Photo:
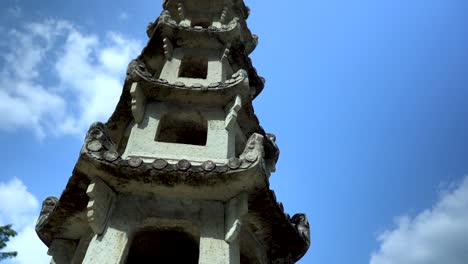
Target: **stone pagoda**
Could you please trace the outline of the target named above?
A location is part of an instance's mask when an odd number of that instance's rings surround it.
[[[38,236],[48,247],[53,263],[62,264],[77,263],[96,264],[133,263],[244,264],[295,263],[306,253],[310,243],[308,222],[305,214],[287,215],[269,187],[269,178],[275,167],[279,154],[274,135],[264,131],[254,113],[252,102],[264,87],[264,79],[258,75],[248,56],[257,46],[257,37],[250,32],[245,22],[250,12],[242,0],[166,0],[163,4],[164,10],[158,19],[147,27],[148,43],[139,56],[129,64],[123,92],[115,111],[107,123],[95,123],[91,125],[72,175],[60,198],[49,197],[44,202],[36,228]]]

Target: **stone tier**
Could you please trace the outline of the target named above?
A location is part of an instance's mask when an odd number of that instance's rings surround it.
[[[203,87],[192,89],[192,87],[173,86],[163,81],[156,81],[159,84],[155,86],[155,82],[151,79],[145,78],[138,79],[143,87],[148,87],[142,89],[144,97],[148,97],[146,103],[150,102],[155,99],[164,97],[167,99],[179,100],[176,97],[169,94],[173,92],[181,95],[185,95],[184,99],[190,99],[182,102],[187,105],[193,105],[194,102],[205,102],[204,95],[211,93],[215,95],[219,98],[218,104],[229,102],[221,97],[226,91],[230,91],[234,97],[236,89],[236,87],[245,82],[245,79],[240,79],[240,83],[235,81],[232,85],[221,84],[215,87]],[[127,80],[124,87],[120,100],[112,116],[106,124],[109,131],[109,135],[113,142],[115,142],[119,150],[123,149],[126,145],[127,129],[134,120],[132,109],[132,103],[134,106],[136,95],[131,93],[132,84],[134,84],[131,77],[127,76]],[[257,133],[266,136],[267,134],[259,124],[259,120],[255,114],[252,104],[247,99],[247,103],[243,102],[242,108],[237,112],[237,119],[239,126],[246,138],[249,138],[252,134]],[[273,144],[268,144],[266,148],[272,151],[267,151],[267,155],[273,156],[278,154],[269,154],[277,152],[277,147],[272,147]],[[157,87],[153,91],[151,87]],[[162,93],[155,93],[160,90]],[[246,89],[244,84],[242,89]],[[245,90],[245,94],[250,94]],[[213,104],[214,101],[208,103]]]
[[[235,46],[241,46],[244,51],[249,55],[256,47],[258,43],[258,36],[251,33],[245,22],[236,17],[224,24],[220,24],[219,26],[210,26],[206,28],[199,26],[191,27],[193,26],[178,23],[177,21],[173,19],[168,11],[163,11],[160,17],[154,22],[149,24],[146,32],[151,39],[154,35],[158,28],[161,28],[162,37],[167,37],[177,39],[179,44],[187,47],[218,48],[223,48],[228,45]],[[211,41],[214,39],[218,41]],[[238,47],[237,50],[242,48]]]
[[[207,160],[202,162],[182,159],[181,160],[167,159],[152,157],[151,162],[147,159],[143,157],[131,157],[124,160],[118,150],[117,145],[113,143],[106,126],[101,123],[94,123],[90,128],[81,151],[81,154],[77,164],[92,164],[97,168],[102,168],[98,175],[107,175],[106,171],[115,172],[111,173],[112,177],[122,178],[122,180],[128,180],[125,175],[140,175],[136,179],[130,178],[129,180],[136,181],[140,180],[144,182],[148,182],[150,177],[157,184],[166,185],[164,175],[171,174],[173,184],[184,184],[190,187],[195,187],[199,186],[198,178],[202,182],[206,176],[212,177],[211,184],[223,186],[224,182],[230,179],[234,179],[241,174],[245,174],[260,173],[269,177],[274,169],[279,156],[279,150],[275,143],[272,135],[265,136],[258,134],[252,134],[246,143],[243,152],[237,157],[230,158],[223,161],[216,161]],[[214,194],[225,195],[223,188],[219,190],[214,190],[210,193],[195,193],[193,198],[202,197],[205,199],[221,199]],[[118,170],[130,168],[131,170],[117,177]],[[158,193],[161,191],[151,187],[150,193]],[[194,177],[186,182],[188,176]],[[235,192],[243,191],[241,189],[236,189]],[[207,195],[213,195],[209,197],[204,197]]]
[[[274,263],[291,263],[300,259],[309,247],[308,222],[304,215],[296,215],[291,219],[284,211],[282,204],[277,202],[274,192],[269,189],[269,185],[264,145],[267,140],[261,135],[255,134],[250,138],[244,151],[240,157],[231,159],[224,163],[220,164],[209,161],[193,164],[188,160],[171,161],[173,160],[156,159],[152,162],[146,162],[139,158],[121,159],[108,135],[104,124],[94,124],[89,132],[72,176],[69,181],[65,190],[55,206],[48,214],[42,217],[42,222],[36,231],[43,242],[48,246],[58,239],[62,241],[70,241],[77,244],[80,239],[87,238],[93,233],[100,234],[105,231],[106,221],[115,200],[127,199],[132,200],[151,199],[153,204],[174,199],[196,204],[206,201],[217,201],[227,204],[241,193],[246,195],[248,203],[248,212],[242,218],[242,226],[240,233],[240,245],[246,245],[251,233],[265,250],[269,260],[282,260]],[[144,210],[144,216],[152,219],[157,217],[157,210]],[[104,201],[102,197],[94,198],[95,195],[103,196],[103,189],[110,194]],[[231,235],[226,229],[226,240]],[[101,188],[99,192],[95,194],[94,188]],[[105,210],[107,205],[109,212]]]
[[[186,19],[191,19],[195,21],[195,23],[206,22],[221,22],[224,20],[228,20],[234,17],[238,17],[246,21],[249,16],[250,10],[245,4],[243,0],[202,0],[192,1],[170,0],[165,0],[163,4],[163,8],[168,11],[177,16],[179,23]],[[199,21],[201,17],[204,21]],[[209,17],[209,21],[205,19]]]
[[[221,63],[228,63],[233,73],[243,70],[247,72],[249,80],[249,86],[255,90],[253,98],[260,94],[265,85],[265,79],[259,76],[251,60],[246,53],[243,45],[239,45],[234,42],[225,42],[211,41],[219,38],[211,36],[213,34],[209,32],[196,32],[182,31],[188,35],[198,35],[190,37],[193,39],[198,39],[205,36],[209,42],[211,47],[206,47],[202,50],[211,51],[210,56]],[[146,76],[159,79],[165,64],[173,59],[174,53],[179,49],[195,50],[194,45],[187,45],[188,43],[182,41],[189,38],[181,38],[181,41],[175,40],[174,42],[175,37],[165,36],[162,32],[163,28],[159,27],[155,31],[161,31],[154,34],[142,52],[136,60],[139,62],[142,71],[146,72]],[[217,42],[217,46],[212,44]]]
[[[168,102],[174,102],[190,104],[197,104],[209,106],[218,105],[225,106],[237,96],[241,97],[243,103],[250,103],[255,92],[249,85],[249,80],[246,72],[241,70],[223,82],[216,82],[204,84],[195,80],[190,80],[186,82],[181,80],[177,80],[170,82],[165,79],[155,79],[150,77],[146,77],[138,72],[135,78],[138,89],[141,89],[142,94],[147,100],[152,101],[158,100]]]

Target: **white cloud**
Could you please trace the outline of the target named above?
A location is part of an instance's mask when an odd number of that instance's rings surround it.
[[[46,264],[50,263],[51,257],[47,255],[48,248],[41,242],[35,231],[33,224],[27,226],[20,231],[17,236],[10,240],[5,252],[14,251],[19,252],[16,258],[10,259],[11,263],[24,264]]]
[[[380,249],[371,255],[370,263],[373,264],[445,264],[464,264],[468,259],[468,176],[458,187],[451,191],[445,192],[433,208],[425,210],[413,218],[406,216],[400,217],[397,221],[397,227],[393,230],[387,231],[380,235],[378,239],[380,243]]]
[[[68,37],[61,57],[57,62],[55,66],[57,74],[61,81],[61,86],[65,87],[74,92],[78,100],[78,108],[81,116],[66,120],[66,124],[62,127],[63,131],[70,132],[79,132],[85,129],[92,123],[99,119],[103,120],[109,117],[116,105],[121,92],[122,86],[121,80],[124,76],[126,67],[132,57],[134,57],[139,49],[139,45],[136,41],[130,40],[116,33],[109,33],[106,37],[106,43],[101,43],[96,36],[86,36],[75,30]]]
[[[58,134],[69,133],[80,134],[84,132],[90,124],[96,121],[105,121],[110,115],[115,107],[121,92],[126,67],[129,61],[136,56],[141,46],[139,42],[125,37],[120,34],[111,32],[102,37],[80,32],[77,27],[66,21],[49,19],[38,23],[31,23],[25,24],[20,28],[10,30],[7,37],[2,40],[0,47],[4,47],[0,52],[0,98],[4,102],[0,107],[0,129],[7,130],[13,130],[21,128],[28,128],[34,130],[41,139],[49,134]]]
[[[26,187],[19,179],[15,178],[7,182],[0,182],[0,201],[3,201],[0,204],[0,225],[5,225],[11,223],[23,227],[30,222],[30,218],[31,212],[36,213],[39,212],[35,212],[38,208],[39,204],[37,200],[32,194],[28,192]]]
[[[18,235],[9,241],[5,250],[6,252],[15,251],[19,254],[16,258],[8,260],[9,263],[28,264],[36,263],[41,264],[50,263],[50,258],[47,254],[47,248],[39,239],[35,232],[35,223],[39,213],[39,202],[27,189],[21,180],[15,178],[7,182],[0,182],[0,207],[0,226],[8,224],[13,224],[13,229],[17,231]]]

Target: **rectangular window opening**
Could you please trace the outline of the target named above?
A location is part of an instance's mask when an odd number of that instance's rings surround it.
[[[205,79],[207,78],[208,70],[208,60],[206,57],[198,56],[185,56],[182,60],[180,66],[178,77],[192,78],[199,79]]]
[[[164,116],[159,123],[158,130],[156,134],[155,141],[159,142],[183,144],[203,146],[206,146],[208,131],[207,121],[201,115],[194,113],[187,114],[169,113]]]

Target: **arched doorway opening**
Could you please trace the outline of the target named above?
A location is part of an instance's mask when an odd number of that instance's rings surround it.
[[[175,263],[194,264],[198,264],[199,254],[199,243],[190,235],[184,232],[169,230],[163,231],[145,231],[136,234],[132,241],[127,259],[127,264],[146,264],[153,263],[170,264]]]

